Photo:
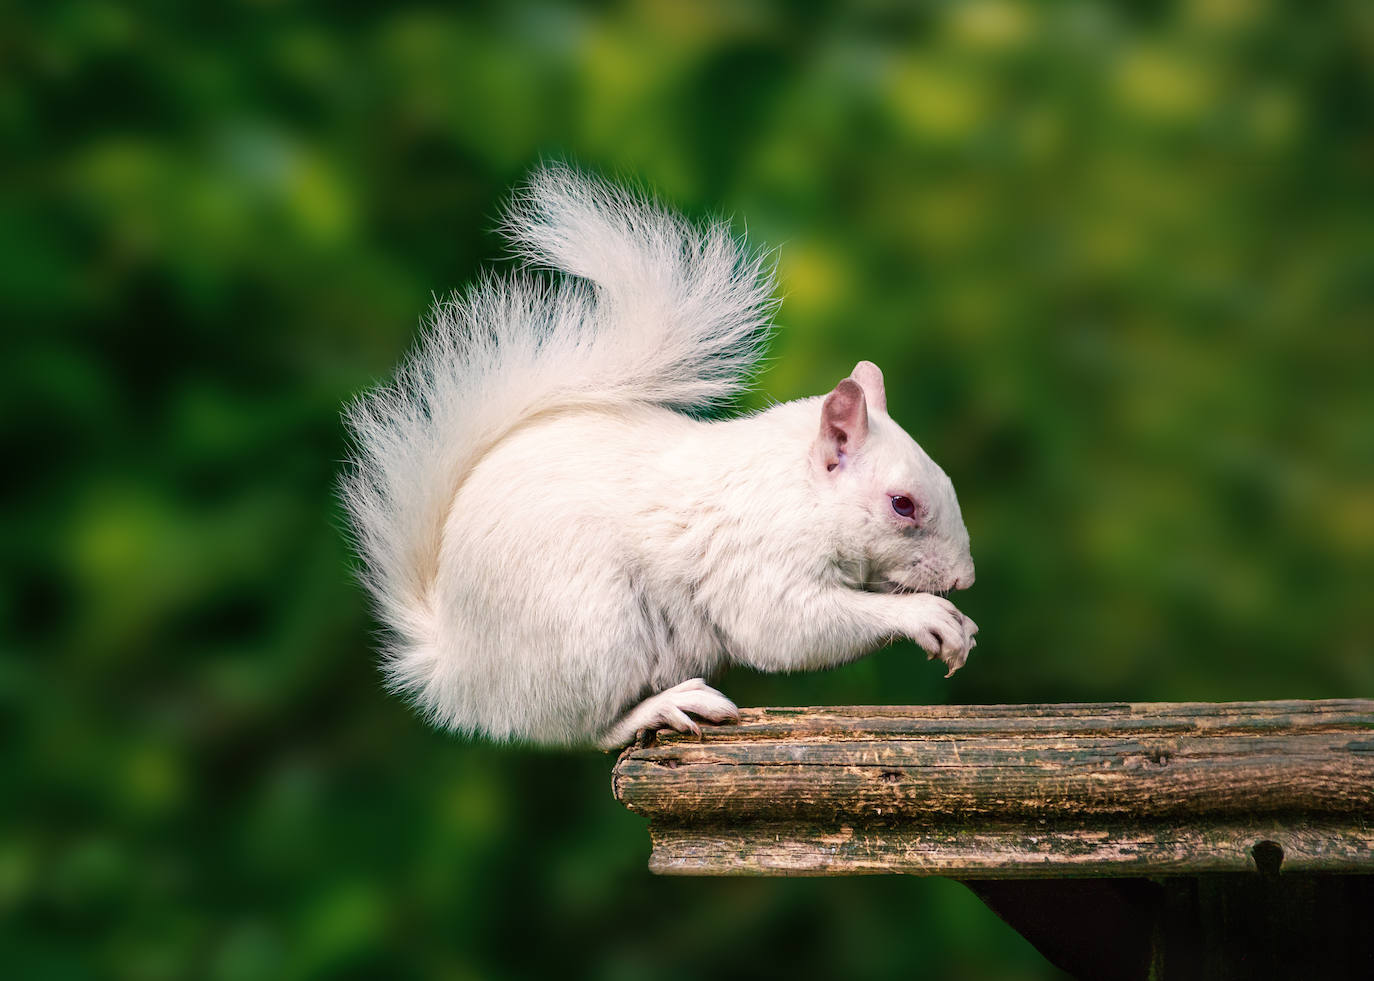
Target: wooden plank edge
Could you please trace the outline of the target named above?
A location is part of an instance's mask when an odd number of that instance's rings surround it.
[[[946,829],[902,827],[872,828],[844,825],[829,829],[797,824],[732,827],[651,825],[650,871],[665,875],[701,875],[800,876],[885,874],[935,875],[971,879],[1014,879],[1189,876],[1218,873],[1275,872],[1374,874],[1374,829],[1361,822],[1323,823],[1265,821],[1221,824],[1206,827],[1129,825],[1058,830],[1023,826]]]
[[[834,706],[742,708],[738,723],[702,727],[704,742],[825,739],[830,740],[892,738],[983,733],[1070,735],[1164,732],[1194,733],[1342,729],[1369,730],[1374,727],[1374,700],[1353,698],[1306,701],[1016,704],[933,706]],[[696,741],[695,737],[664,730],[657,734],[655,745],[666,746]]]

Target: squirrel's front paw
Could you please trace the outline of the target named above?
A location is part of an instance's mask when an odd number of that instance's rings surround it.
[[[923,598],[930,602],[921,624],[911,637],[926,651],[929,659],[939,658],[948,668],[946,678],[963,666],[976,642],[975,636],[979,628],[972,620],[961,613],[953,603],[941,597],[924,594]]]

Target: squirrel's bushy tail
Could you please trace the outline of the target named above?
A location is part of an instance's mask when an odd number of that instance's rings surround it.
[[[355,446],[341,491],[364,563],[363,577],[393,635],[389,657],[394,682],[407,688],[422,682],[405,666],[433,643],[432,585],[438,564],[443,527],[453,495],[478,458],[522,421],[542,412],[580,405],[651,403],[694,413],[720,402],[742,388],[759,358],[774,304],[772,268],[763,254],[748,251],[722,222],[699,227],[636,194],[555,164],[537,171],[512,204],[502,225],[516,252],[528,265],[549,267],[561,276],[541,277],[527,270],[508,277],[486,276],[466,293],[435,303],[420,342],[390,385],[358,398],[344,414]]]

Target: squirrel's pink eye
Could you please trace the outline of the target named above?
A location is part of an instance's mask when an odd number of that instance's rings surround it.
[[[912,517],[915,512],[915,503],[908,497],[900,495],[896,495],[891,498],[892,507],[896,513],[904,517]]]

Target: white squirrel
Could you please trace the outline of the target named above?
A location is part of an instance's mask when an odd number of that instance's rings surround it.
[[[346,411],[356,453],[342,486],[369,588],[391,635],[385,661],[388,678],[438,725],[465,733],[548,744],[618,746],[662,727],[701,735],[696,718],[719,723],[738,718],[736,706],[702,679],[728,663],[779,672],[841,665],[898,638],[910,638],[954,672],[965,663],[978,627],[940,594],[975,580],[967,533],[950,479],[888,414],[881,371],[864,360],[827,395],[778,404],[754,414],[713,422],[693,417],[742,389],[761,355],[774,305],[772,268],[718,222],[701,228],[633,193],[556,164],[536,172],[508,210],[504,229],[528,268],[508,277],[486,276],[466,293],[436,304],[421,342],[390,386],[361,397]]]

